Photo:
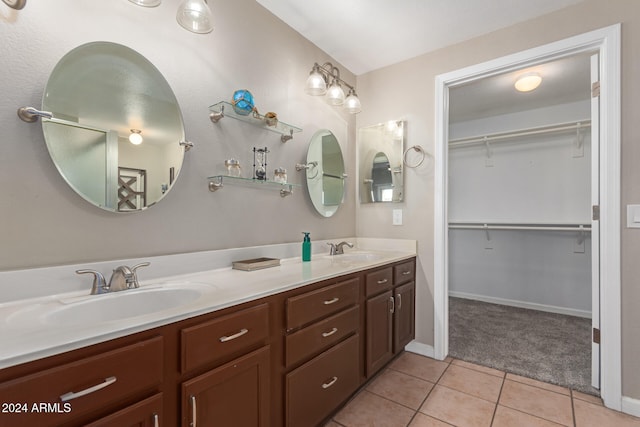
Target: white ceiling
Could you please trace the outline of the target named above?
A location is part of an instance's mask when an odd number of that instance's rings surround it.
[[[578,3],[584,0],[321,0],[255,0],[277,16],[352,72],[358,75],[497,30]]]
[[[503,28],[584,1],[580,0],[327,0],[255,0],[265,7],[352,72],[358,75]],[[590,83],[588,54],[582,54],[513,72],[487,78],[452,89],[450,93],[450,123],[588,99]],[[512,87],[518,75],[535,70],[544,78],[541,86],[532,92],[519,93]]]

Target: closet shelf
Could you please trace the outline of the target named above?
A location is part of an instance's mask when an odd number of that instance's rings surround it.
[[[543,231],[591,231],[591,224],[583,223],[557,223],[553,224],[549,223],[500,223],[478,222],[449,222],[449,229],[466,229],[489,230],[520,230]]]
[[[520,137],[558,133],[573,131],[580,132],[581,129],[590,128],[592,120],[586,119],[579,121],[569,122],[546,126],[527,128],[516,131],[505,132],[482,135],[449,140],[449,147],[454,148],[472,145],[477,145],[492,142],[498,142]]]

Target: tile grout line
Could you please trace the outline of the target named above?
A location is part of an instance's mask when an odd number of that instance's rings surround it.
[[[439,381],[442,377],[451,364],[451,360],[448,362],[444,362],[447,363],[447,367],[443,370],[443,372],[440,376],[436,381],[435,383],[431,383],[431,382],[415,376],[407,374],[408,375],[414,378],[417,378],[430,383],[434,385],[433,386],[429,391],[418,407],[418,408],[414,413],[410,421],[409,422],[408,427],[420,411],[421,414],[420,410],[434,390],[438,384]],[[395,370],[398,372],[405,373],[401,371]],[[444,421],[437,419],[440,421],[444,422]],[[436,419],[438,418],[433,418]]]
[[[570,390],[571,408],[572,413],[573,427],[576,427],[576,420],[574,402],[573,391],[571,388]]]
[[[506,373],[505,373],[502,379],[502,381],[500,389],[495,405],[490,424],[490,426],[492,426],[495,420],[495,418],[503,389],[505,384],[506,378]]]

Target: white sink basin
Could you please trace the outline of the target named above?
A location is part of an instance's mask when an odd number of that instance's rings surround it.
[[[202,290],[186,287],[182,289],[178,287],[165,288],[161,287],[147,290],[141,289],[123,291],[111,294],[94,296],[94,297],[80,302],[76,302],[56,309],[46,314],[43,319],[49,322],[62,325],[78,323],[78,321],[95,323],[116,320],[120,320],[159,312],[178,307],[194,301],[202,296]]]
[[[144,286],[140,288],[99,295],[89,295],[72,297],[29,306],[12,314],[7,318],[8,323],[20,323],[25,326],[41,324],[60,326],[67,326],[87,324],[97,324],[102,322],[119,321],[161,312],[177,308],[196,301],[209,291],[214,290],[215,286],[197,283],[187,282]]]

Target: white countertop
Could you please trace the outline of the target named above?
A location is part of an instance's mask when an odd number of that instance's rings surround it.
[[[323,253],[315,253],[310,262],[302,262],[300,257],[282,259],[280,266],[250,272],[237,270],[226,267],[140,281],[140,288],[111,294],[88,295],[88,289],[52,295],[9,301],[0,304],[0,369],[31,361],[153,328],[300,287],[316,282],[410,258],[416,256],[415,241],[400,241],[409,243],[397,245],[384,244],[394,250],[366,249],[366,246],[380,248],[380,244],[366,245],[363,239],[358,239],[359,243],[355,253],[369,253],[372,257],[330,257]],[[121,319],[97,321],[90,318],[69,319],[62,324],[48,319],[47,314],[59,308],[97,298],[118,298],[125,293],[147,292],[162,285],[175,288],[190,286],[198,290],[199,297],[182,305],[147,314]],[[347,248],[344,253],[354,253]],[[140,278],[145,277],[140,270]]]

